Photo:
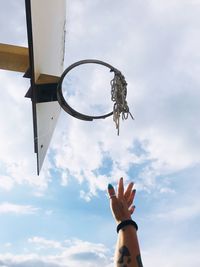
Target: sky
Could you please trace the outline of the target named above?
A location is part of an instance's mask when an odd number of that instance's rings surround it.
[[[118,137],[112,118],[91,122],[84,122],[71,117],[63,111],[60,116],[40,176],[36,175],[36,159],[33,148],[32,109],[30,100],[24,97],[30,85],[29,80],[22,77],[22,74],[0,70],[0,126],[0,267],[77,267],[81,264],[86,267],[113,266],[113,256],[117,238],[116,226],[109,209],[109,202],[106,190],[109,182],[116,186],[118,179],[123,176],[126,184],[133,180],[137,191],[135,201],[136,209],[133,217],[139,227],[138,234],[144,266],[181,267],[199,267],[200,233],[199,225],[200,219],[200,129],[199,125],[200,109],[200,77],[199,72],[200,48],[200,2],[196,0],[147,0],[117,1],[97,0],[67,0],[65,66],[82,59],[94,58],[108,62],[122,71],[128,84],[127,102],[135,120],[129,119],[121,123]],[[81,67],[71,73],[65,82],[69,85],[66,93],[69,103],[80,111],[91,114],[100,114],[112,111],[109,82],[112,76],[104,67],[95,66]],[[0,17],[0,42],[4,43],[27,46],[27,38],[24,1],[1,0]]]

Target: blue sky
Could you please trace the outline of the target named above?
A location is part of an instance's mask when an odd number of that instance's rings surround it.
[[[67,11],[65,67],[78,60],[89,58],[96,58],[110,63],[122,71],[128,83],[128,102],[135,119],[122,122],[118,138],[111,118],[102,121],[88,122],[79,121],[62,112],[60,117],[46,158],[40,176],[36,176],[36,160],[33,150],[33,138],[31,101],[23,97],[29,87],[29,82],[19,73],[0,71],[1,98],[0,115],[0,266],[15,267],[31,266],[76,267],[84,263],[86,267],[104,266],[109,267],[113,266],[113,257],[116,238],[115,224],[110,213],[106,189],[108,183],[116,184],[119,177],[124,176],[126,183],[134,180],[137,193],[135,201],[136,209],[134,217],[139,226],[139,238],[144,266],[183,267],[189,266],[199,267],[200,232],[199,228],[200,214],[199,190],[200,186],[200,130],[199,126],[200,108],[200,80],[199,76],[200,42],[199,36],[200,22],[199,18],[200,4],[197,0],[179,0],[167,1],[161,0],[114,2],[103,0],[67,1]],[[73,106],[86,113],[110,111],[109,86],[110,75],[102,68],[96,66],[71,73],[68,82],[69,86],[68,99]],[[27,46],[24,1],[1,0],[0,17],[0,42]]]

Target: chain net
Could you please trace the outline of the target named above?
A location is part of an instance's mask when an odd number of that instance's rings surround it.
[[[121,73],[121,72],[114,70],[114,77],[111,81],[110,83],[111,85],[111,99],[114,103],[113,108],[113,120],[115,123],[117,131],[118,136],[119,134],[120,121],[120,117],[122,114],[122,120],[124,120],[128,119],[129,114],[133,120],[134,119],[131,113],[130,113],[128,105],[126,100],[127,92],[127,83],[124,76]]]

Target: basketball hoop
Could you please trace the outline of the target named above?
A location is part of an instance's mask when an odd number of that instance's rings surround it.
[[[79,119],[87,121],[91,121],[97,119],[104,119],[112,115],[118,131],[118,136],[119,134],[119,126],[120,116],[122,113],[122,118],[123,120],[128,118],[129,114],[133,120],[133,117],[129,110],[129,108],[126,100],[127,90],[127,84],[124,77],[119,70],[107,63],[99,60],[91,59],[87,59],[89,60],[82,60],[74,63],[67,68],[63,73],[58,83],[57,90],[57,98],[60,105],[67,113],[76,118]],[[70,106],[65,99],[63,95],[62,88],[62,84],[65,77],[72,69],[80,65],[85,64],[91,64],[91,63],[95,64],[99,64],[104,66],[110,69],[110,72],[114,72],[114,77],[111,81],[111,100],[114,102],[113,111],[109,113],[99,116],[94,116],[83,114],[77,111]]]

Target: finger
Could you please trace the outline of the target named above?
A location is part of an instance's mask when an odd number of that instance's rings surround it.
[[[123,198],[124,192],[123,178],[120,178],[118,185],[118,198],[121,199]]]
[[[133,214],[135,210],[135,208],[137,207],[133,206],[129,209],[130,214]]]
[[[136,193],[136,192],[135,188],[133,191],[132,189],[132,191],[127,202],[129,208],[132,204]]]
[[[108,192],[110,199],[112,198],[116,198],[116,195],[114,187],[110,184],[108,184]]]
[[[134,183],[132,182],[130,183],[129,184],[125,192],[124,197],[127,201],[128,200],[132,192],[132,190]]]

